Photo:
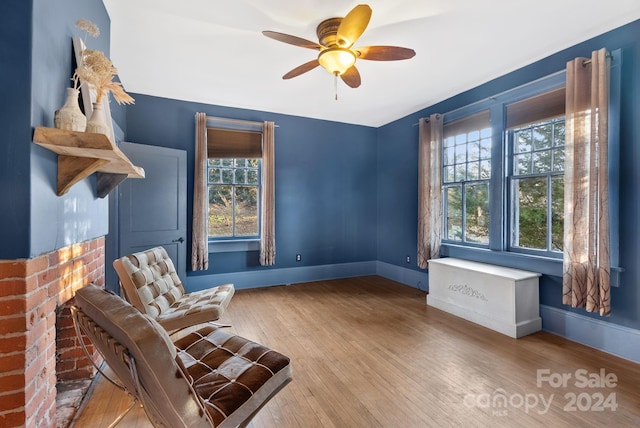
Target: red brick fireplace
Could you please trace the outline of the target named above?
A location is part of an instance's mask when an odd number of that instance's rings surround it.
[[[0,260],[0,427],[26,426],[31,427],[55,427],[56,397],[56,382],[62,380],[73,380],[93,377],[94,371],[93,366],[84,356],[76,338],[69,309],[76,290],[90,283],[104,286],[104,237],[71,245],[31,259],[9,260]]]

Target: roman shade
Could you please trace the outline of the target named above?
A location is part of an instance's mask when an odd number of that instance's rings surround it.
[[[485,110],[480,112],[446,124],[443,127],[443,132],[444,138],[446,138],[486,128],[490,126],[490,110]]]
[[[207,127],[207,154],[209,158],[262,158],[262,132],[258,131],[239,130]]]
[[[563,87],[529,98],[507,105],[506,129],[512,129],[528,124],[548,120],[565,115],[566,91]]]

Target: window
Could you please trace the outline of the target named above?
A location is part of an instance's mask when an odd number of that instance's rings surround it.
[[[553,120],[529,125],[509,131],[508,138],[510,149],[511,190],[510,205],[511,214],[510,229],[510,246],[514,249],[525,249],[550,252],[562,252],[563,246],[564,212],[564,169],[565,121],[564,117]]]
[[[565,72],[559,72],[444,114],[443,145],[443,222],[441,255],[520,268],[557,276],[562,275],[562,262],[564,231],[565,116]],[[622,51],[612,51],[609,109],[609,211],[611,248],[612,284],[619,284],[619,178],[620,141],[619,130],[620,116]],[[481,156],[476,161],[475,144],[477,137],[474,131],[479,131]],[[483,159],[490,170],[489,176],[483,168]],[[485,137],[487,145],[491,139],[490,149],[481,144]],[[489,127],[489,114],[491,134],[482,132]],[[481,119],[484,111],[486,118],[474,122],[472,118]],[[477,167],[481,176],[476,176]]]
[[[559,257],[562,250],[564,211],[563,189],[565,132],[564,119],[564,86],[556,89],[536,92],[509,104],[504,101],[489,101],[480,112],[463,116],[444,125],[443,152],[443,242],[555,257]],[[495,133],[505,133],[505,139],[495,138]],[[491,115],[497,118],[491,121]],[[504,147],[493,147],[500,144]]]
[[[509,182],[508,209],[510,214],[508,225],[508,250],[560,258],[563,249],[564,203],[565,89],[563,87],[537,94],[506,106],[507,135],[506,133],[507,173]]]
[[[259,238],[260,212],[262,136],[261,131],[207,127],[207,141],[208,161],[207,166],[209,239],[222,240],[253,238]]]
[[[489,222],[490,218],[489,199],[489,186],[491,178],[491,130],[489,120],[489,111],[481,113],[444,125],[443,154],[443,188],[444,228],[443,241],[449,241],[485,245],[489,244]]]
[[[209,236],[215,238],[257,237],[259,233],[259,175],[260,160],[253,158],[232,158],[228,159],[210,158],[208,162],[209,227]]]

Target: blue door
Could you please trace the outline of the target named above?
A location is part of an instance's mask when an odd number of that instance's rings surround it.
[[[119,257],[158,246],[163,246],[173,261],[180,279],[186,285],[187,247],[186,237],[187,195],[186,151],[161,147],[123,142],[119,147],[134,164],[144,168],[146,177],[142,179],[128,179],[119,184],[118,223]]]

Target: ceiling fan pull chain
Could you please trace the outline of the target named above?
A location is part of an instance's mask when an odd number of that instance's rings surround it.
[[[335,99],[337,102],[338,98],[338,83],[337,85],[338,74],[336,71],[334,74],[334,85]]]

